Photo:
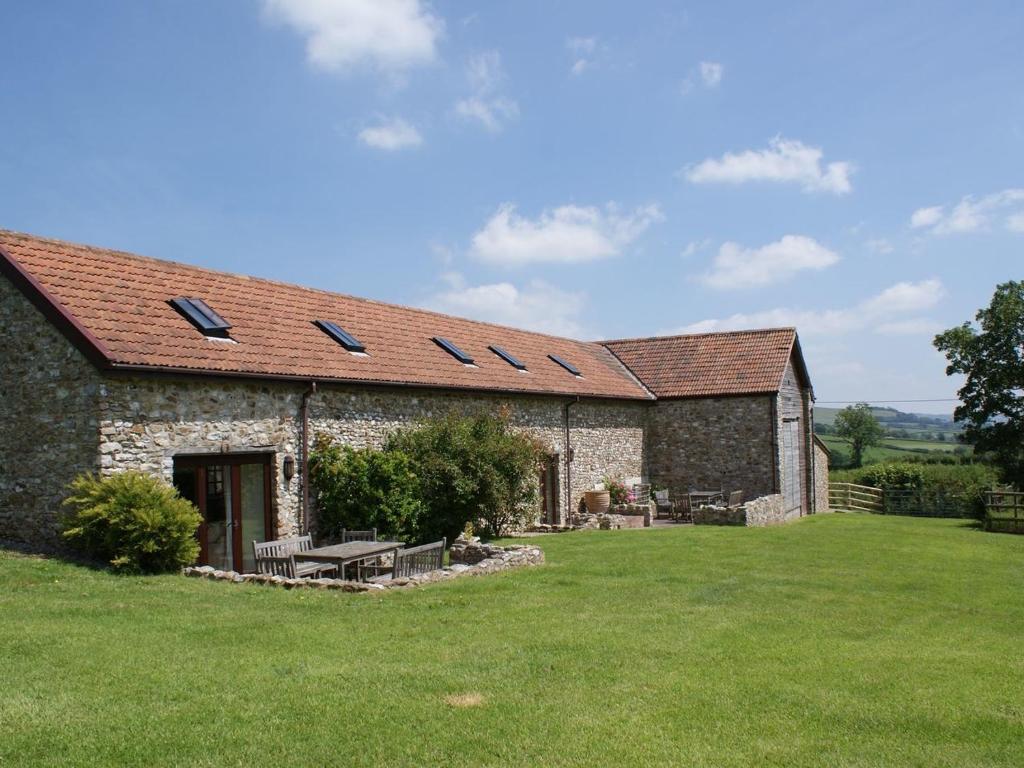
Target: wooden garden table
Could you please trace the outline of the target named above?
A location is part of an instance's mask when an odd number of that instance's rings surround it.
[[[300,552],[296,552],[293,556],[295,561],[308,561],[333,564],[338,567],[338,578],[344,578],[344,567],[349,564],[376,557],[404,548],[405,543],[398,541],[352,541],[344,543],[320,547]]]

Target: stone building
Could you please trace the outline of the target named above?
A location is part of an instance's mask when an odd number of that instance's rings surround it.
[[[584,493],[605,477],[642,478],[681,495],[691,486],[745,490],[747,497],[781,495],[789,516],[815,511],[814,454],[810,449],[813,397],[794,328],[607,342],[583,342],[108,250],[0,231],[0,388],[0,538],[43,543],[55,540],[60,506],[71,478],[83,471],[110,473],[131,469],[162,475],[198,504],[205,520],[199,532],[204,561],[244,569],[249,540],[291,535],[312,525],[304,474],[306,446],[321,432],[356,446],[378,446],[392,429],[447,411],[506,410],[515,424],[542,440],[550,455],[538,479],[541,489],[540,519],[562,522]]]

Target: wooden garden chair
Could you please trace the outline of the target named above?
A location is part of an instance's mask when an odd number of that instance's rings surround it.
[[[328,573],[337,574],[337,568],[334,564],[313,562],[296,562],[293,557],[294,553],[313,549],[312,536],[308,535],[259,543],[261,542],[252,541],[257,573],[282,576],[286,578],[319,578]]]

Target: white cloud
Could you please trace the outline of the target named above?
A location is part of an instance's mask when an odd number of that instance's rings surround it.
[[[490,263],[513,266],[544,262],[563,263],[580,263],[615,256],[639,237],[653,222],[661,221],[663,217],[657,205],[640,206],[630,213],[622,213],[614,203],[603,208],[568,205],[544,211],[535,220],[518,215],[514,204],[504,203],[473,237],[471,252],[478,259]]]
[[[689,333],[786,326],[796,326],[803,336],[830,336],[869,330],[880,333],[931,333],[932,326],[925,326],[927,319],[916,316],[919,312],[934,307],[945,295],[945,289],[939,279],[929,279],[915,283],[902,281],[851,307],[825,310],[807,310],[796,308],[778,308],[752,313],[737,313],[724,318],[712,318],[693,323],[672,332]],[[915,314],[913,318],[902,317],[908,314]]]
[[[504,126],[505,121],[519,116],[518,104],[514,101],[504,98],[484,98],[472,97],[458,101],[455,107],[456,114],[465,119],[477,121],[487,130],[493,133],[499,132]]]
[[[852,188],[850,177],[853,171],[852,163],[844,161],[831,162],[822,167],[823,152],[821,148],[808,146],[797,140],[789,140],[778,137],[770,141],[769,148],[761,150],[748,150],[738,153],[726,153],[720,159],[709,158],[685,171],[686,178],[693,183],[727,183],[738,184],[755,181],[765,181],[800,184],[804,191],[843,194],[850,192]]]
[[[578,76],[594,65],[594,55],[597,49],[598,41],[596,37],[571,37],[566,40],[566,48],[573,60],[570,70],[571,75]]]
[[[679,90],[680,94],[684,96],[692,92],[698,84],[707,89],[717,88],[721,82],[724,71],[723,65],[717,62],[707,61],[701,61],[697,67],[691,69],[686,76],[680,83]]]
[[[466,77],[472,89],[478,93],[488,93],[494,91],[500,84],[504,78],[500,55],[495,49],[470,56],[466,64]]]
[[[431,309],[474,319],[563,336],[580,337],[584,334],[578,319],[585,305],[585,293],[565,291],[540,280],[535,280],[521,288],[507,282],[469,286],[458,273],[450,273],[444,277],[448,285],[447,289],[436,293],[428,299],[426,306]]]
[[[911,228],[927,228],[935,235],[963,234],[989,230],[997,217],[1005,213],[1005,227],[1011,231],[1024,231],[1024,188],[1009,188],[1004,190],[978,198],[972,195],[964,196],[947,214],[944,205],[918,209],[911,215]]]
[[[702,240],[696,240],[689,243],[684,247],[680,254],[683,259],[687,259],[704,250],[712,245],[712,241],[709,237]]]
[[[368,146],[388,151],[393,151],[420,146],[423,142],[422,136],[416,128],[401,118],[394,118],[381,121],[378,125],[366,127],[358,133],[359,140]]]
[[[502,66],[499,52],[493,50],[475,54],[468,59],[466,66],[466,77],[473,95],[456,102],[455,114],[464,119],[477,122],[490,132],[499,132],[507,121],[519,116],[519,108],[517,102],[499,93],[506,79]]]
[[[283,22],[305,36],[307,57],[311,64],[326,71],[346,72],[360,65],[373,66],[383,71],[395,73],[435,60],[437,43],[444,30],[444,23],[419,0],[263,0],[264,11],[271,20]]]
[[[940,280],[933,278],[915,283],[911,282],[903,282],[897,283],[859,305],[859,310],[872,317],[876,317],[898,313],[919,311],[933,307],[945,296],[945,290]]]
[[[884,335],[912,335],[916,336],[927,335],[934,335],[942,329],[940,324],[928,318],[912,318],[910,319],[883,323],[875,328],[875,332]]]
[[[934,226],[943,216],[943,206],[933,206],[916,209],[912,214],[910,224],[911,228],[922,228]]]
[[[833,265],[839,261],[839,255],[810,237],[799,235],[786,235],[777,241],[758,248],[745,248],[734,242],[727,242],[721,245],[712,262],[712,269],[699,277],[700,281],[713,288],[725,290],[740,289],[761,286],[784,281],[805,270],[820,270]]]
[[[892,253],[895,249],[891,242],[884,238],[878,238],[874,239],[866,240],[865,246],[874,253],[884,255]]]
[[[699,67],[701,79],[704,85],[709,88],[715,88],[720,84],[723,74],[723,65],[717,62],[701,61]]]

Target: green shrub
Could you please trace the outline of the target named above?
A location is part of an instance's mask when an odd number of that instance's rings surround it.
[[[500,536],[523,524],[535,509],[540,448],[531,438],[512,429],[507,415],[499,413],[464,416],[453,414],[428,421],[416,428],[397,432],[388,439],[385,451],[402,451],[410,457],[419,482],[420,497],[424,505],[419,527],[419,539],[426,540],[456,537],[467,523],[482,523],[485,533],[491,536]]]
[[[382,451],[370,449],[355,449],[333,443],[327,436],[317,436],[310,458],[310,482],[318,512],[317,525],[319,535],[339,536],[343,528],[361,530],[377,528],[379,533],[411,542],[418,538],[422,505],[419,499],[419,485],[409,457],[401,451]]]
[[[955,499],[961,515],[980,518],[984,516],[984,494],[998,483],[998,471],[991,465],[979,463],[961,464],[944,464],[891,462],[869,465],[859,469],[834,471],[830,473],[830,481],[852,483],[885,489],[915,489],[930,497],[941,496]]]
[[[126,472],[101,478],[88,474],[79,475],[70,485],[72,493],[64,502],[71,510],[63,517],[63,536],[71,547],[93,558],[107,562],[116,571],[128,573],[155,573],[172,571],[195,562],[199,552],[199,547],[194,535],[201,521],[199,513],[189,501],[181,498],[172,486],[153,476],[136,472]]]
[[[919,489],[923,487],[924,481],[924,473],[922,465],[895,462],[870,465],[861,470],[861,484],[883,489]]]

